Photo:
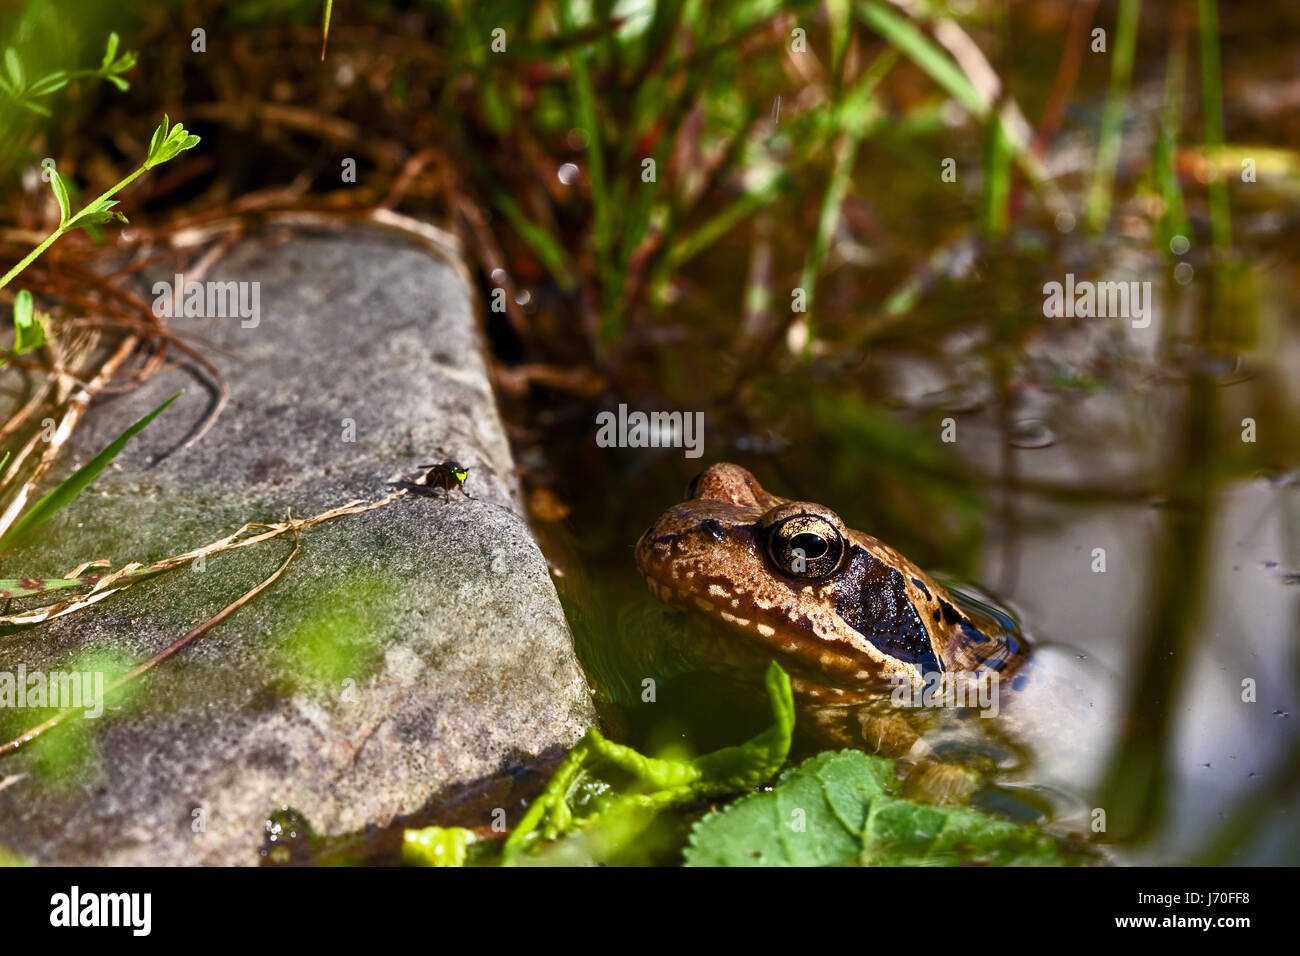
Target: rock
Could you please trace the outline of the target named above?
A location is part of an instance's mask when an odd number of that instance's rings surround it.
[[[553,756],[577,740],[596,718],[546,564],[524,517],[510,452],[497,414],[463,270],[400,239],[365,231],[251,239],[221,262],[208,279],[260,283],[260,320],[176,318],[169,325],[202,345],[231,382],[231,403],[201,442],[182,448],[213,396],[190,369],[169,369],[137,390],[97,401],[63,460],[65,473],[87,461],[132,422],[182,388],[186,393],[136,438],[108,471],[39,533],[36,542],[3,560],[3,576],[61,576],[86,559],[148,562],[222,538],[246,522],[310,516],[356,498],[374,500],[389,492],[393,476],[450,455],[470,467],[466,496],[408,497],[376,510],[323,523],[301,534],[301,551],[277,582],[108,702],[101,718],[75,717],[0,763],[0,847],[51,864],[257,864],[267,815],[283,805],[294,807],[322,836],[348,833],[418,812],[437,793]],[[293,550],[288,535],[167,573],[76,614],[0,636],[0,673],[119,669],[155,654],[268,576]],[[6,740],[37,722],[31,709],[0,709]]]

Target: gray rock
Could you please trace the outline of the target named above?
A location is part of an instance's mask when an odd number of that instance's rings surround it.
[[[137,438],[91,488],[47,525],[35,543],[3,560],[3,575],[61,576],[84,560],[150,561],[206,544],[249,522],[309,516],[356,498],[377,499],[392,489],[388,480],[446,454],[471,467],[466,489],[475,497],[409,497],[372,512],[339,518],[302,533],[300,553],[278,582],[109,702],[101,719],[76,717],[0,763],[0,846],[40,862],[67,864],[255,864],[266,818],[282,804],[295,807],[323,834],[341,834],[416,812],[440,791],[510,769],[574,743],[596,718],[545,561],[525,521],[508,445],[494,404],[464,272],[404,241],[370,232],[249,240],[207,278],[260,283],[260,323],[244,328],[239,319],[173,319],[172,329],[201,339],[232,385],[232,402],[203,441],[181,448],[213,397],[189,369],[168,369],[136,391],[98,403],[75,437],[64,470],[83,464],[130,423],[181,388],[186,393]],[[0,637],[0,672],[111,668],[144,660],[227,605],[274,570],[294,546],[287,536],[208,560],[205,570],[177,569],[76,614]],[[33,724],[31,711],[1,709],[0,720],[11,733]],[[349,419],[355,423],[355,441],[344,441]]]

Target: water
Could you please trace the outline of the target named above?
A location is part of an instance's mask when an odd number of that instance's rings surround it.
[[[1021,194],[1004,238],[981,237],[971,189],[937,189],[934,158],[948,155],[958,135],[945,107],[934,127],[882,128],[862,143],[810,317],[789,312],[815,217],[815,190],[795,193],[728,234],[674,278],[657,313],[633,317],[609,364],[610,385],[594,400],[551,393],[506,408],[527,434],[515,444],[533,486],[547,489],[570,510],[567,519],[537,522],[610,731],[638,747],[696,752],[738,741],[764,724],[764,708],[718,679],[717,643],[686,616],[665,613],[645,592],[631,560],[635,539],[703,467],[722,460],[744,465],[775,495],[817,501],[998,609],[1012,609],[1027,632],[1110,684],[1123,716],[1111,737],[1100,805],[1119,861],[1300,862],[1298,690],[1300,678],[1300,269],[1290,252],[1300,240],[1300,189],[1283,77],[1293,74],[1294,49],[1260,12],[1240,16],[1222,4],[1226,134],[1232,144],[1219,155],[1180,144],[1171,160],[1186,202],[1186,221],[1172,231],[1152,169],[1171,37],[1147,24],[1126,108],[1117,193],[1106,230],[1090,233],[1085,217],[1108,70],[1088,59],[1043,164],[1071,210],[1052,215]],[[1064,14],[1019,14],[1001,25],[1016,35],[995,63],[1031,119],[1042,115],[1057,69]],[[595,416],[624,402],[632,409],[705,413],[705,455],[692,461],[675,449],[598,449]],[[1096,314],[1108,294],[1099,286],[1091,310],[1049,308],[1047,284],[1123,283],[1130,300],[1117,314]],[[1205,185],[1214,166],[1225,179],[1232,216],[1232,248],[1215,248]],[[1188,105],[1179,143],[1196,143],[1201,128]],[[1056,808],[1083,798],[1069,787],[1042,803]],[[1259,160],[1256,182],[1238,176],[1246,152]],[[1199,96],[1194,63],[1183,80],[1185,103]]]
[[[1114,739],[1118,777],[1142,785],[1109,791],[1111,834],[1125,860],[1295,862],[1300,839],[1291,815],[1300,742],[1295,720],[1300,609],[1300,487],[1297,483],[1300,336],[1294,324],[1295,269],[1271,256],[1202,263],[1190,286],[1175,281],[1169,260],[1135,247],[1109,250],[1059,236],[1054,245],[998,263],[991,248],[979,247],[983,280],[939,291],[893,332],[875,338],[860,333],[875,317],[852,308],[822,314],[814,356],[792,355],[781,342],[760,352],[724,349],[737,336],[734,319],[701,301],[682,305],[640,356],[616,398],[527,411],[539,432],[533,453],[549,465],[551,489],[573,510],[563,523],[542,523],[543,547],[564,572],[560,582],[583,659],[612,730],[638,747],[698,752],[737,741],[764,725],[764,707],[716,688],[705,642],[688,616],[661,612],[644,591],[631,558],[637,536],[712,461],[744,464],[774,494],[821,502],[925,567],[987,591],[993,606],[1018,609],[1027,630],[1111,674],[1133,733]],[[1152,282],[1151,322],[1143,329],[1124,319],[1050,319],[1042,316],[1042,284],[1060,276],[1067,258],[1078,272]],[[595,414],[621,400],[634,409],[705,412],[705,455],[688,461],[679,449],[597,449]],[[647,680],[654,681],[654,703],[643,701]]]

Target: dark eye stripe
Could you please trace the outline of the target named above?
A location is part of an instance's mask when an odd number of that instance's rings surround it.
[[[861,547],[854,547],[836,601],[836,612],[882,652],[898,660],[915,664],[922,673],[941,672],[944,668],[934,651],[928,634],[919,615],[907,596],[906,579],[894,568],[887,566]]]

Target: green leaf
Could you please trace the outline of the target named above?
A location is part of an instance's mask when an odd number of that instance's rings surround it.
[[[42,578],[33,576],[5,579],[0,579],[0,599],[7,600],[11,598],[30,597],[73,588],[90,588],[102,578],[103,574],[90,573],[73,578]],[[5,459],[0,458],[0,468],[3,468]]]
[[[13,309],[13,323],[16,329],[31,323],[34,310],[33,297],[30,291],[25,289],[18,292]]]
[[[19,100],[20,105],[32,112],[43,117],[48,118],[52,116],[51,110],[41,105],[29,100]]]
[[[119,201],[101,199],[88,206],[65,224],[70,228],[79,228],[104,223],[114,219],[124,223],[128,222],[126,217],[119,212],[113,211],[113,207],[117,206]]]
[[[169,121],[168,115],[164,113],[164,118],[153,134],[146,159],[146,167],[149,160],[159,153],[168,135]]]
[[[111,32],[107,40],[106,49],[101,66],[102,69],[107,69],[114,63],[119,45],[120,41],[119,35],[115,32]]]
[[[51,169],[50,183],[60,210],[60,225],[65,227],[68,223],[71,207],[67,187],[57,170]]]
[[[697,822],[684,855],[687,866],[832,866],[1063,865],[1100,862],[1096,853],[1058,839],[1035,826],[1019,825],[969,808],[929,806],[893,795],[894,761],[854,751],[821,753],[783,775],[774,788],[747,796]]]
[[[578,828],[607,826],[622,832],[619,841],[631,840],[660,812],[689,803],[750,790],[768,780],[784,764],[790,747],[795,719],[792,689],[788,675],[774,662],[767,667],[766,680],[774,724],[742,745],[723,748],[692,760],[652,758],[603,737],[596,729],[591,729],[564,760],[545,789],[530,806],[501,849],[503,865],[514,865],[543,840],[552,840]],[[576,811],[569,803],[570,792],[595,768],[621,770],[634,784],[628,791],[608,790],[596,804],[594,811]]]
[[[44,321],[34,311],[32,293],[28,290],[21,290],[16,296],[13,313],[13,322],[15,333],[15,343],[12,355],[21,355],[41,347],[46,341]]]
[[[25,88],[25,74],[19,57],[16,50],[12,47],[7,47],[4,56],[5,64],[13,91],[17,95],[22,93]]]
[[[66,86],[70,78],[66,70],[59,70],[42,78],[33,84],[28,91],[30,96],[46,95]]]
[[[130,426],[92,460],[58,485],[38,501],[0,537],[0,554],[7,553],[25,542],[37,528],[70,502],[95,479],[102,470],[120,453],[130,440],[182,394],[178,392],[151,412]]]
[[[162,124],[156,129],[152,139],[148,155],[143,165],[143,169],[149,169],[173,159],[181,152],[189,149],[200,142],[200,138],[187,132],[181,123],[169,128],[169,120],[165,114]]]
[[[128,90],[130,84],[125,80],[115,75],[110,75],[105,77],[106,80],[111,83],[120,91],[124,92]]]
[[[476,839],[473,831],[464,828],[431,826],[423,829],[404,831],[402,851],[403,861],[408,865],[434,867],[457,867],[465,865],[469,845]]]

